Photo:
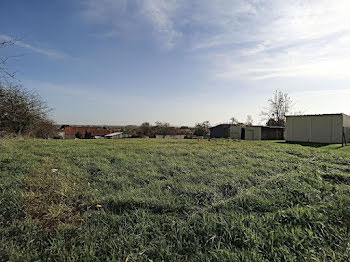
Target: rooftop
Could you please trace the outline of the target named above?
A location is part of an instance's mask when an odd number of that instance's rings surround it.
[[[123,134],[123,132],[113,132],[115,133],[111,133],[107,135],[104,136],[109,137],[110,137]]]
[[[214,128],[221,126],[235,126],[243,128],[246,127],[258,127],[273,128],[284,128],[286,127],[278,126],[270,126],[256,125],[248,126],[246,125],[242,126],[238,125],[226,124],[219,124],[219,125],[212,127],[209,129]]]
[[[334,113],[330,114],[313,114],[297,115],[288,115],[285,117],[298,117],[313,116],[330,116],[339,115],[348,116],[347,114],[341,113]]]
[[[75,135],[78,133],[82,134],[83,136],[86,132],[89,133],[94,136],[97,135],[104,135],[109,134],[113,132],[113,130],[106,129],[102,128],[97,128],[86,126],[66,126],[64,129],[65,136],[66,135]]]

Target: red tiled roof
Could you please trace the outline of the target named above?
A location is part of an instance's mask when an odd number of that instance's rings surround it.
[[[91,135],[95,136],[100,135],[104,135],[109,134],[114,132],[114,130],[112,130],[101,128],[88,127],[84,127],[66,126],[64,130],[65,135],[75,135],[79,132],[81,135],[85,135],[86,132],[91,133]]]

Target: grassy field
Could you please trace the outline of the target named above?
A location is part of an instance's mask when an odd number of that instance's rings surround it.
[[[281,142],[214,140],[183,140],[127,139],[123,140],[91,140],[69,141],[41,140],[9,140],[0,142],[0,261],[9,261],[213,261],[350,261],[350,147],[341,148],[337,145],[314,147],[288,144]]]

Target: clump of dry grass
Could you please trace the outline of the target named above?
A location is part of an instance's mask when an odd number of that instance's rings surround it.
[[[35,172],[31,174],[24,179],[26,190],[24,193],[24,209],[31,217],[42,229],[50,231],[69,229],[76,227],[84,220],[84,214],[90,207],[86,204],[92,201],[92,197],[88,193],[89,187],[87,183],[78,176],[64,174],[64,170],[57,169],[57,173],[53,166],[52,161],[48,158],[46,158],[43,164],[35,170]]]

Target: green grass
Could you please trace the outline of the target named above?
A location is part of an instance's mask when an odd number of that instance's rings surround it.
[[[42,140],[9,140],[0,142],[0,261],[226,261],[350,261],[350,147],[341,148],[337,145],[318,147],[295,145],[280,142],[215,140],[184,140],[127,139],[102,141],[92,140],[68,141]],[[58,171],[52,172],[55,167]]]

